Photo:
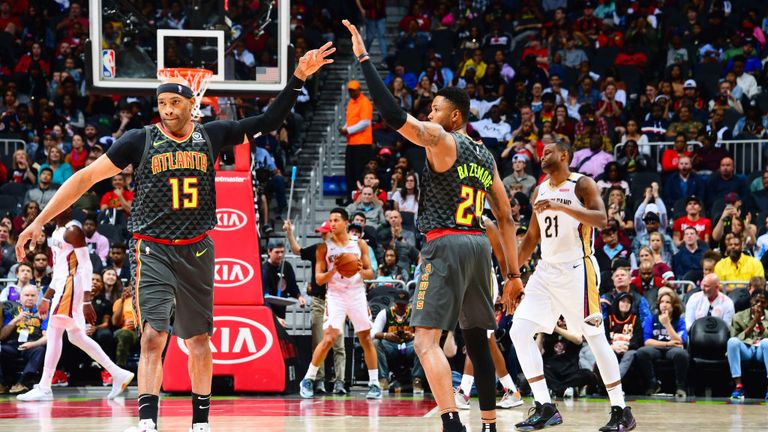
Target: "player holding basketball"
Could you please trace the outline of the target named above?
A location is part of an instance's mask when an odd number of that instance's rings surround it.
[[[326,309],[324,320],[324,333],[322,341],[316,346],[307,372],[300,384],[300,395],[304,398],[312,398],[315,378],[320,367],[324,364],[325,358],[337,338],[343,331],[343,326],[349,316],[363,349],[365,361],[369,376],[369,388],[366,398],[371,399],[380,399],[382,392],[378,379],[377,353],[370,335],[371,325],[364,280],[374,278],[374,273],[372,269],[367,244],[364,240],[352,237],[348,233],[348,214],[344,208],[336,208],[330,211],[329,221],[331,232],[331,238],[318,246],[316,253],[315,277],[319,286],[327,284]],[[356,271],[345,274],[344,269],[340,268],[342,256],[350,253],[356,257]]]
[[[461,326],[468,353],[474,366],[481,412],[482,432],[495,431],[495,384],[493,363],[489,349],[487,331],[496,328],[491,289],[491,249],[481,217],[487,197],[499,225],[508,272],[505,290],[520,293],[522,285],[518,271],[515,225],[505,189],[496,169],[493,157],[483,145],[475,142],[466,135],[466,125],[469,112],[469,96],[462,90],[452,87],[440,89],[433,101],[428,123],[419,121],[402,110],[377,73],[355,26],[344,20],[352,36],[353,50],[359,61],[375,104],[389,125],[410,141],[426,148],[427,162],[423,176],[423,193],[420,199],[419,229],[426,234],[427,243],[422,250],[421,275],[417,292],[414,296],[411,323],[415,328],[415,349],[423,366],[440,411],[444,432],[455,432],[465,430],[459,418],[452,388],[450,367],[439,345],[442,330],[453,330],[458,320]]]
[[[38,308],[41,317],[45,317],[50,309],[51,316],[48,327],[45,361],[40,383],[28,392],[17,396],[18,401],[52,401],[51,380],[61,355],[64,331],[67,332],[69,340],[105,368],[113,377],[112,389],[106,399],[115,399],[135,377],[133,373],[118,367],[107,355],[98,344],[85,334],[86,320],[93,325],[96,315],[91,303],[91,284],[92,266],[85,240],[85,236],[80,223],[71,219],[71,211],[68,207],[56,217],[56,228],[52,235],[53,251],[53,279]]]
[[[66,181],[37,218],[20,235],[16,247],[17,258],[24,258],[26,245],[31,241],[33,246],[43,235],[42,228],[45,223],[69,206],[98,181],[118,174],[125,167],[132,164],[135,169],[136,194],[128,224],[133,235],[130,252],[135,304],[142,332],[138,384],[139,425],[128,430],[143,432],[156,431],[160,388],[162,383],[162,355],[169,333],[171,319],[175,309],[173,333],[184,340],[189,352],[188,369],[192,384],[192,432],[209,432],[208,417],[211,393],[212,359],[209,341],[213,328],[214,245],[206,233],[216,225],[215,206],[215,162],[222,148],[242,143],[244,137],[276,130],[291,110],[307,77],[333,60],[325,58],[335,51],[329,43],[316,50],[309,51],[299,59],[294,75],[264,114],[237,121],[215,121],[202,125],[192,121],[191,112],[194,104],[193,91],[184,80],[177,79],[161,84],[157,89],[157,107],[161,117],[159,124],[126,132],[109,149],[107,153]]]
[[[594,229],[604,227],[607,222],[606,210],[595,182],[589,177],[569,171],[571,151],[569,144],[560,142],[545,145],[541,162],[542,170],[550,176],[532,194],[536,217],[532,219],[527,233],[521,246],[519,256],[521,260],[529,260],[539,240],[541,244],[541,260],[527,284],[524,297],[516,310],[510,334],[522,369],[532,389],[535,401],[535,409],[528,419],[515,425],[518,430],[533,430],[562,423],[562,417],[550,399],[543,372],[542,356],[533,338],[536,332],[552,333],[561,314],[565,319],[570,330],[584,335],[594,354],[612,406],[610,420],[600,431],[626,431],[634,429],[636,424],[630,408],[625,405],[617,359],[606,339],[599,302],[598,288],[600,279],[593,251]]]

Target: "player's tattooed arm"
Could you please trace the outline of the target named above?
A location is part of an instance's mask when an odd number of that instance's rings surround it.
[[[443,145],[452,145],[454,142],[450,134],[446,132],[439,124],[428,122],[423,122],[418,120],[409,114],[406,123],[397,131],[403,136],[415,144],[430,149],[435,149]]]

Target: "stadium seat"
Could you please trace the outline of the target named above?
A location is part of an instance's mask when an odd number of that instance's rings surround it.
[[[25,197],[28,187],[26,184],[22,184],[9,182],[0,186],[0,194],[14,196],[20,199],[20,202]]]
[[[688,336],[688,350],[691,360],[691,374],[706,373],[711,378],[707,380],[692,380],[690,385],[695,386],[702,383],[709,388],[719,379],[729,377],[728,370],[728,362],[726,358],[727,343],[730,336],[730,330],[728,324],[720,318],[708,316],[696,320],[691,327]]]

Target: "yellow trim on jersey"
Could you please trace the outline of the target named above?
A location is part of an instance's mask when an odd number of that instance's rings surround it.
[[[192,130],[189,134],[182,138],[178,138],[173,136],[170,132],[165,130],[161,123],[157,123],[157,129],[167,138],[177,143],[182,143],[188,140],[192,135],[195,130],[194,126]]]
[[[584,258],[586,277],[585,295],[587,302],[588,309],[585,318],[593,314],[600,313],[601,311],[599,301],[599,291],[597,285],[597,273],[591,258],[588,256]]]
[[[138,316],[138,322],[137,324],[140,330],[143,331],[143,323],[141,315],[141,310],[139,300],[139,290],[140,282],[141,268],[140,247],[143,240],[139,239],[136,244],[135,256],[136,262],[135,289],[135,311]]]
[[[580,236],[582,243],[583,252],[585,257],[591,256],[594,252],[592,249],[592,235],[593,231],[592,227],[581,223],[581,231]]]

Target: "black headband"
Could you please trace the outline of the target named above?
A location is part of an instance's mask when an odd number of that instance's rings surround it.
[[[191,98],[195,95],[191,88],[183,84],[171,83],[165,83],[158,86],[156,94],[157,97],[162,93],[174,93],[186,98]]]

